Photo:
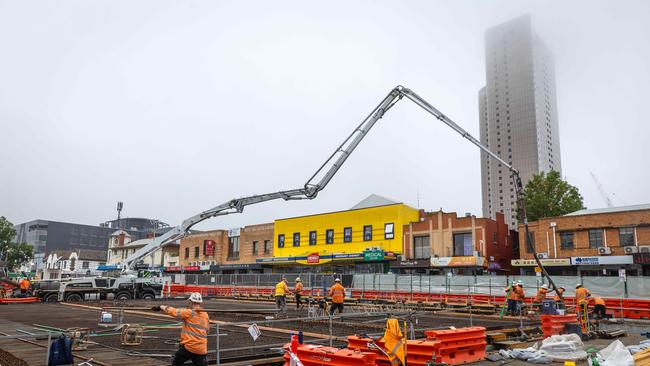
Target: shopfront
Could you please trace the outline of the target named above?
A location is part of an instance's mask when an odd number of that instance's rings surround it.
[[[634,257],[631,255],[622,255],[618,256],[595,256],[571,257],[571,264],[577,268],[577,274],[581,276],[619,276],[622,269],[627,276],[636,276],[641,274],[642,268],[642,264],[634,264]]]
[[[572,266],[570,258],[548,258],[539,260],[550,275],[564,275],[568,276],[577,274],[577,269]],[[540,272],[535,270],[538,266],[535,259],[514,259],[510,261],[512,266],[519,269],[519,275],[535,275]]]
[[[344,253],[322,254],[314,252],[304,256],[286,257],[258,258],[256,263],[264,266],[268,266],[272,267],[274,273],[358,273],[387,273],[389,269],[389,263],[397,260],[397,254],[390,252],[384,252],[383,250],[375,248],[370,248],[359,253]]]
[[[487,263],[484,257],[476,256],[464,256],[442,257],[435,256],[430,258],[430,264],[432,268],[432,274],[449,273],[461,275],[481,275],[487,268]]]

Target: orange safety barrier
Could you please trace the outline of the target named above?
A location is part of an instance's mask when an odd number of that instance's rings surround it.
[[[559,315],[554,315],[544,314],[546,315],[541,315],[542,327],[544,338],[550,337],[552,335],[558,335],[563,333],[565,328],[565,323],[578,323],[577,314]]]
[[[15,303],[32,303],[39,302],[39,299],[36,297],[27,297],[23,298],[0,298],[0,304],[4,303],[8,304]]]
[[[375,366],[376,360],[376,354],[369,352],[362,352],[357,350],[343,349],[318,345],[307,345],[303,344],[297,346],[295,353],[304,366]],[[284,352],[285,366],[290,366],[290,357],[288,352]],[[289,349],[290,342],[284,346],[285,351]]]
[[[487,342],[486,339],[486,328],[482,327],[468,327],[464,328],[441,330],[429,330],[424,332],[428,340],[437,341],[435,352],[435,362],[440,363],[445,363],[449,365],[456,365],[479,361],[485,359]]]
[[[438,342],[429,340],[407,340],[407,363],[410,365],[426,365],[428,361],[432,361],[436,346]],[[363,338],[356,336],[348,336],[348,349],[358,350],[366,352],[373,352],[377,354],[376,363],[378,365],[384,366],[391,365],[388,359],[380,350],[368,348],[368,342],[372,340],[369,338]],[[383,341],[376,339],[375,344],[385,350],[385,345]]]

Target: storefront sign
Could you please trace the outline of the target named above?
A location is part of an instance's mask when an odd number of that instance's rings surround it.
[[[650,264],[650,253],[636,253],[638,254],[633,254],[633,260],[635,264]]]
[[[214,240],[204,240],[204,255],[207,256],[213,256],[214,254],[215,248],[215,244]]]
[[[468,256],[459,256],[457,257],[431,257],[431,266],[438,267],[462,267],[483,266],[486,259],[482,257]]]
[[[539,259],[543,266],[570,266],[572,261],[568,258],[554,258],[552,259]],[[513,259],[510,263],[514,266],[537,266],[537,262],[533,259]]]
[[[619,269],[618,274],[620,278],[625,279],[626,279],[626,270],[624,269]]]
[[[233,237],[240,236],[240,232],[241,228],[232,228],[228,230],[228,235],[229,237]]]
[[[384,260],[384,251],[380,249],[378,250],[367,250],[363,252],[363,255],[364,261],[379,261]]]
[[[633,264],[633,258],[630,254],[626,256],[599,256],[577,257],[571,257],[571,264],[576,265],[590,265],[627,264]]]
[[[198,266],[187,266],[183,267],[183,270],[188,271],[199,271],[200,269],[200,267]]]
[[[307,263],[310,264],[318,264],[320,261],[320,257],[319,253],[311,253],[307,258]]]
[[[211,265],[210,268],[211,271],[215,271],[233,269],[260,269],[263,267],[259,264],[241,263],[243,264],[229,264],[215,265]]]
[[[421,259],[417,260],[404,260],[391,263],[390,266],[392,268],[420,268],[424,267],[425,268],[430,267],[431,263],[430,260],[426,259]]]
[[[181,266],[166,266],[168,267],[164,267],[164,271],[167,272],[180,272],[181,270]]]

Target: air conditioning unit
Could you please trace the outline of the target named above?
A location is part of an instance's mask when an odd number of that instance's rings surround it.
[[[642,246],[639,246],[639,252],[642,253],[650,253],[650,245],[646,245]]]
[[[638,248],[635,246],[625,246],[624,249],[625,254],[631,254],[636,253],[638,252]]]
[[[548,259],[549,257],[548,253],[542,252],[543,253],[538,253],[538,258],[541,259]]]
[[[599,247],[598,250],[598,254],[603,255],[607,255],[611,254],[611,248],[607,247]]]

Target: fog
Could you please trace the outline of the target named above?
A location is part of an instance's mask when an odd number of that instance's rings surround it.
[[[411,88],[478,138],[478,90],[485,85],[484,30],[522,14],[531,14],[535,30],[555,56],[556,79],[563,176],[579,188],[589,209],[606,206],[589,173],[593,172],[618,205],[650,203],[650,125],[647,118],[650,78],[650,2],[644,1],[332,1],[317,3],[298,1],[1,1],[0,6],[0,213],[16,224],[36,218],[94,224],[115,218],[116,201],[125,202],[123,216],[156,218],[174,225],[189,216],[236,197],[300,187],[392,87],[401,84]],[[409,101],[403,100],[386,114],[317,199],[310,201],[281,201],[248,207],[243,214],[210,220],[198,228],[228,228],[302,214],[347,209],[373,192],[423,209],[481,213],[479,150]]]

